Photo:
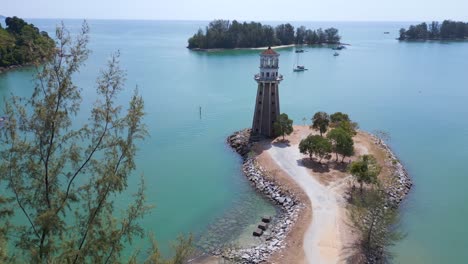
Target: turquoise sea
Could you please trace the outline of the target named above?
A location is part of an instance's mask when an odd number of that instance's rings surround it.
[[[396,39],[399,28],[409,26],[410,22],[297,22],[294,26],[303,25],[313,28],[335,26],[341,31],[342,41],[351,45],[335,58],[331,49],[319,47],[309,48],[301,56],[301,62],[310,70],[302,73],[293,73],[292,68],[296,58],[293,49],[280,49],[280,71],[285,77],[280,86],[281,110],[294,119],[295,123],[302,124],[302,117],[310,118],[317,110],[347,112],[366,131],[381,129],[391,133],[390,144],[407,168],[414,182],[414,188],[402,208],[401,229],[409,235],[393,248],[396,263],[462,263],[468,259],[468,190],[468,168],[465,163],[468,155],[468,42],[422,42],[400,43]],[[241,173],[241,159],[226,146],[225,139],[231,133],[251,125],[256,88],[253,76],[258,70],[258,51],[231,51],[207,53],[192,52],[185,48],[187,38],[209,22],[171,21],[127,21],[91,20],[91,48],[93,52],[76,81],[83,90],[83,111],[77,118],[76,123],[85,121],[87,111],[94,100],[95,78],[111,53],[120,49],[123,67],[127,70],[127,90],[121,97],[123,103],[137,84],[145,99],[147,116],[146,122],[151,136],[141,144],[138,154],[138,170],[146,179],[148,200],[157,207],[141,222],[148,230],[154,232],[164,252],[168,253],[168,245],[178,234],[191,232],[197,235],[208,232],[217,234],[207,240],[232,239],[250,230],[242,228],[256,222],[261,214],[275,214],[275,208],[255,193]],[[0,97],[7,98],[11,92],[28,96],[32,90],[33,69],[22,69],[0,74]],[[37,26],[53,35],[55,27],[61,20],[29,19]],[[64,20],[71,32],[76,32],[81,24],[81,20]],[[118,199],[119,205],[124,206],[130,197],[126,194]],[[129,188],[136,187],[133,181]],[[199,106],[203,113],[199,117]]]

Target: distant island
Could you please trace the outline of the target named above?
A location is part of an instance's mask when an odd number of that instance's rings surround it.
[[[32,24],[26,23],[23,19],[16,17],[7,17],[5,20],[6,28],[3,28],[0,23],[0,72],[4,70],[17,67],[31,64],[35,62],[39,62],[49,58],[52,54],[55,47],[54,41],[50,38],[46,32],[40,30]]]
[[[441,23],[435,21],[431,22],[428,26],[425,22],[417,25],[411,25],[408,29],[400,28],[400,35],[399,40],[463,40],[468,38],[468,23],[461,22],[459,21],[445,20]]]
[[[338,29],[334,28],[312,30],[300,25],[296,30],[290,23],[279,25],[275,27],[268,25],[263,25],[257,22],[241,23],[235,20],[231,22],[228,20],[215,20],[210,22],[204,33],[201,29],[188,40],[188,49],[200,49],[204,50],[213,49],[255,48],[261,47],[300,44],[305,44],[309,45],[318,44],[339,44],[341,38],[338,33]]]

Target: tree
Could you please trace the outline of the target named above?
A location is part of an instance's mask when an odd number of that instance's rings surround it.
[[[276,135],[280,135],[283,137],[283,141],[285,136],[286,135],[290,135],[293,131],[293,121],[290,119],[289,118],[287,114],[283,113],[279,116],[278,120],[275,121],[274,126],[274,130]]]
[[[307,118],[305,117],[302,118],[303,123],[304,127],[307,120]]]
[[[338,154],[342,155],[342,159],[341,162],[343,162],[345,157],[353,156],[354,152],[354,143],[352,138],[350,134],[340,128],[335,128],[328,132],[327,137],[332,143],[332,148],[333,150],[336,154],[336,161],[338,161]]]
[[[321,163],[321,160],[326,157],[330,154],[332,150],[332,146],[329,140],[328,139],[321,136],[315,135],[309,135],[309,136],[302,140],[301,141],[299,145],[299,149],[302,154],[310,155],[308,156],[311,160],[313,155],[314,155],[320,158],[318,163]]]
[[[381,169],[376,160],[372,155],[361,155],[358,160],[351,163],[348,168],[349,173],[359,182],[360,186],[360,191],[362,194],[363,188],[364,183],[368,184],[377,183],[377,177],[380,173]]]
[[[28,24],[22,19],[15,17],[9,17],[5,19],[7,27],[4,29],[0,28],[0,67],[6,67],[14,65],[32,64],[37,61],[41,62],[50,59],[54,50],[54,41],[44,32],[39,32],[39,29],[32,24]]]
[[[341,112],[337,112],[331,115],[330,114],[330,118],[331,126],[338,126],[339,124],[340,123],[346,121],[346,122],[350,122],[351,121],[348,115]]]
[[[407,36],[406,38],[406,30],[405,28],[401,28],[399,31],[400,37],[399,35],[399,40],[406,40]]]
[[[295,43],[298,44],[304,44],[306,35],[306,28],[303,26],[301,26],[297,28],[296,31]]]
[[[339,43],[341,38],[338,33],[338,29],[332,27],[325,30],[326,38],[326,42],[330,44],[332,44]]]
[[[311,128],[312,128],[319,131],[321,136],[324,133],[327,131],[330,120],[330,119],[327,113],[325,112],[319,112],[315,113],[312,119],[312,124]]]
[[[278,25],[275,29],[276,35],[282,45],[287,45],[295,43],[295,33],[294,28],[291,24],[287,23],[288,24],[284,24]]]
[[[357,131],[356,131],[359,127],[357,123],[356,122],[348,121],[342,121],[335,127],[340,128],[346,132],[352,137],[356,135],[357,133]]]
[[[378,189],[372,189],[363,194],[360,199],[352,199],[356,202],[350,208],[350,219],[353,227],[358,233],[358,238],[354,244],[350,247],[354,251],[349,260],[352,263],[387,263],[393,256],[388,249],[405,236],[394,227],[399,221],[397,210],[386,205],[385,196],[385,191]]]
[[[87,47],[89,40],[87,23],[83,23],[80,34],[74,39],[63,25],[56,30],[57,47],[54,51],[53,58],[37,69],[36,85],[31,98],[12,97],[5,105],[5,114],[8,118],[0,132],[0,158],[0,184],[6,188],[0,203],[0,212],[9,212],[21,215],[26,221],[11,221],[9,217],[0,217],[0,244],[3,232],[8,239],[7,243],[14,245],[10,254],[17,262],[46,263],[118,263],[126,242],[131,243],[136,236],[144,236],[144,231],[137,222],[151,207],[146,204],[144,192],[145,186],[142,177],[133,200],[125,212],[114,212],[114,200],[116,196],[126,190],[129,179],[134,181],[136,142],[144,139],[147,134],[142,119],[144,115],[144,101],[136,90],[130,99],[127,110],[123,113],[123,108],[115,103],[118,94],[124,87],[124,73],[119,64],[119,53],[112,55],[105,70],[101,72],[97,82],[97,99],[91,110],[89,122],[79,128],[72,120],[80,112],[81,89],[73,83],[73,78],[79,71],[90,52]]]

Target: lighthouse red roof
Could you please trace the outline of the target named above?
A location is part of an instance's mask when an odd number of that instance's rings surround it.
[[[267,47],[269,48],[263,52],[262,51],[262,55],[276,55],[279,53],[275,52],[272,48],[271,50],[271,47]]]

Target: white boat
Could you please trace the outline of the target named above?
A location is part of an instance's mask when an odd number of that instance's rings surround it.
[[[293,69],[294,72],[300,72],[308,70],[304,67],[306,66],[300,65],[299,64],[299,54],[297,54],[296,63]]]

